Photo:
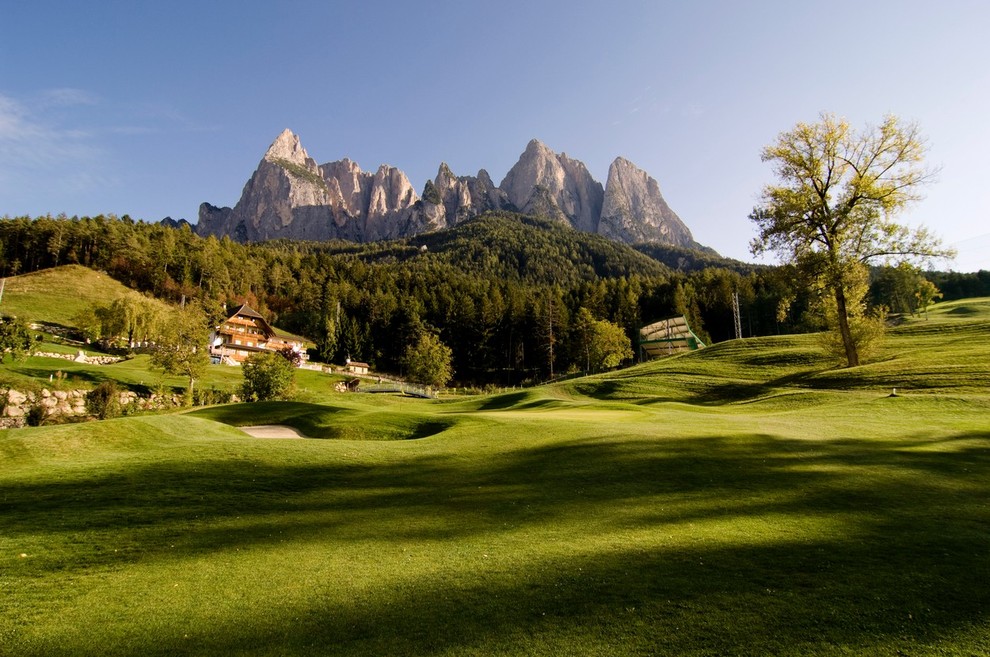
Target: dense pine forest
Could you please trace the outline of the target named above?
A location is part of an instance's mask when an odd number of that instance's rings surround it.
[[[581,316],[618,324],[633,342],[641,326],[674,315],[685,315],[696,333],[707,342],[733,338],[732,295],[739,293],[744,336],[815,330],[821,326],[790,268],[749,265],[707,253],[654,245],[632,248],[540,218],[493,212],[448,230],[397,241],[366,244],[275,241],[251,244],[195,235],[186,225],[178,228],[135,221],[126,216],[7,218],[0,220],[0,273],[10,276],[66,264],[80,264],[104,272],[132,288],[170,302],[198,301],[215,322],[234,304],[248,303],[281,328],[307,337],[316,342],[315,359],[336,363],[348,358],[367,361],[380,371],[400,371],[406,347],[425,332],[435,333],[452,349],[455,380],[463,383],[507,385],[539,380],[583,368],[575,336]],[[914,270],[885,268],[875,271],[870,300],[895,312],[912,312],[913,289],[920,274]],[[948,299],[990,294],[990,272],[963,274],[926,273]]]

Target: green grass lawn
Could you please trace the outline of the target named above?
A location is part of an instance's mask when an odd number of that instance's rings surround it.
[[[19,362],[8,361],[0,369],[0,386],[23,390],[33,390],[43,387],[52,387],[48,381],[61,378],[57,386],[63,389],[91,388],[104,381],[114,381],[122,388],[133,390],[141,394],[147,394],[161,387],[179,391],[184,390],[189,380],[181,376],[166,375],[159,369],[152,366],[148,354],[138,356],[108,365],[96,365],[43,356],[33,356]],[[202,389],[214,388],[236,393],[243,381],[240,368],[225,366],[210,366],[196,383],[196,387]]]
[[[22,390],[37,390],[43,387],[51,388],[55,385],[62,389],[89,389],[104,381],[114,381],[120,387],[145,395],[162,388],[178,392],[184,391],[188,383],[187,377],[167,375],[151,364],[149,355],[143,354],[109,365],[78,363],[58,358],[34,356],[15,363],[8,357],[6,364],[0,365],[0,387]],[[346,377],[300,369],[295,371],[296,395],[301,400],[319,402],[334,395],[333,386]],[[194,386],[199,390],[214,390],[238,394],[243,383],[242,368],[223,365],[209,365]],[[48,342],[40,350],[47,350]]]
[[[41,320],[67,326],[75,326],[74,319],[80,312],[97,304],[106,305],[121,296],[141,297],[140,293],[128,288],[108,275],[80,265],[68,265],[7,278],[0,310],[4,315],[13,315],[29,321]],[[167,305],[160,301],[163,308]]]
[[[810,335],[738,341],[610,374],[494,396],[438,401],[328,392],[321,403],[252,404],[0,433],[0,654],[25,655],[984,655],[990,652],[990,348],[986,300],[970,302],[975,313],[952,313],[952,305],[896,328],[879,361],[846,371],[822,360]],[[231,425],[289,423],[313,439],[253,440]]]

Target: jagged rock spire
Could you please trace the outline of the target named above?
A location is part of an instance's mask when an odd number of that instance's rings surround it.
[[[569,224],[582,231],[595,232],[623,242],[658,241],[693,247],[694,243],[690,231],[664,201],[656,181],[626,159],[618,157],[611,165],[606,186],[594,180],[584,163],[558,153],[534,138],[497,187],[483,168],[475,176],[456,176],[447,163],[441,163],[428,198],[420,200],[405,174],[395,167],[381,165],[375,173],[365,172],[348,158],[318,166],[303,148],[297,135],[287,128],[272,143],[234,208],[219,208],[206,203],[201,206],[198,234],[230,235],[243,241],[279,238],[322,240],[336,238],[363,241],[402,237],[452,226],[489,210],[510,210],[546,216]]]
[[[663,198],[657,181],[627,159],[619,157],[610,166],[598,232],[614,240],[629,243],[642,242],[661,242],[685,246],[694,246],[694,241],[690,231]]]
[[[310,159],[308,154],[301,144],[299,137],[293,133],[290,129],[285,128],[270,146],[264,155],[264,159],[269,161],[282,160],[291,162],[296,164],[305,165],[307,161],[316,163]]]

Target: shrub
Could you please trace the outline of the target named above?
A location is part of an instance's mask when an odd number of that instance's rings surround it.
[[[48,416],[47,410],[41,403],[33,403],[28,409],[25,415],[25,421],[28,426],[35,427],[41,426],[46,423]]]
[[[303,362],[303,358],[302,353],[288,346],[277,350],[278,354],[289,362],[295,367],[299,367]]]
[[[212,387],[208,389],[196,389],[194,396],[194,405],[201,406],[230,403],[233,394],[229,391]]]
[[[246,401],[264,401],[284,398],[290,395],[294,384],[294,367],[288,360],[277,353],[269,352],[259,352],[249,357],[242,366],[244,378],[244,383],[242,389],[243,396]]]
[[[85,399],[87,411],[98,419],[102,420],[112,418],[120,415],[121,410],[120,405],[120,396],[119,391],[115,383],[111,381],[106,381],[101,383],[95,388],[87,393]]]
[[[4,360],[6,354],[10,353],[15,361],[22,360],[33,353],[35,347],[35,343],[25,322],[17,318],[3,315],[0,319],[0,363]]]

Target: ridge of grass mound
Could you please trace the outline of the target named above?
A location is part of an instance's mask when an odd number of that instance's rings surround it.
[[[282,401],[269,401],[218,406],[190,412],[192,416],[234,426],[280,425],[290,427],[309,438],[361,441],[387,441],[417,439],[436,435],[454,426],[456,420],[423,417],[396,409],[382,409],[380,405],[370,406],[344,402],[335,405]]]
[[[56,467],[62,474],[70,470],[87,468],[96,463],[172,450],[178,445],[187,446],[190,435],[198,441],[239,437],[243,434],[231,427],[197,418],[189,414],[168,414],[118,418],[96,422],[76,423],[0,431],[0,460],[13,469],[33,466],[43,463],[50,467]]]
[[[460,411],[479,411],[483,412],[496,411],[521,410],[544,408],[559,406],[566,403],[558,392],[548,385],[540,387],[516,390],[454,402],[454,406]]]
[[[990,299],[971,299],[936,305],[926,317],[913,317],[890,329],[879,355],[857,368],[846,368],[824,356],[817,334],[760,337],[722,342],[700,351],[677,355],[614,372],[555,384],[552,388],[601,401],[607,400],[652,403],[663,401],[715,405],[757,401],[802,392],[808,403],[816,403],[816,397],[839,391],[859,391],[881,394],[918,392],[964,394],[985,394],[990,388]]]
[[[941,302],[930,307],[926,316],[912,319],[916,322],[931,319],[937,319],[941,316],[949,315],[956,316],[963,316],[970,319],[978,319],[990,322],[990,297],[973,297],[953,301]]]

